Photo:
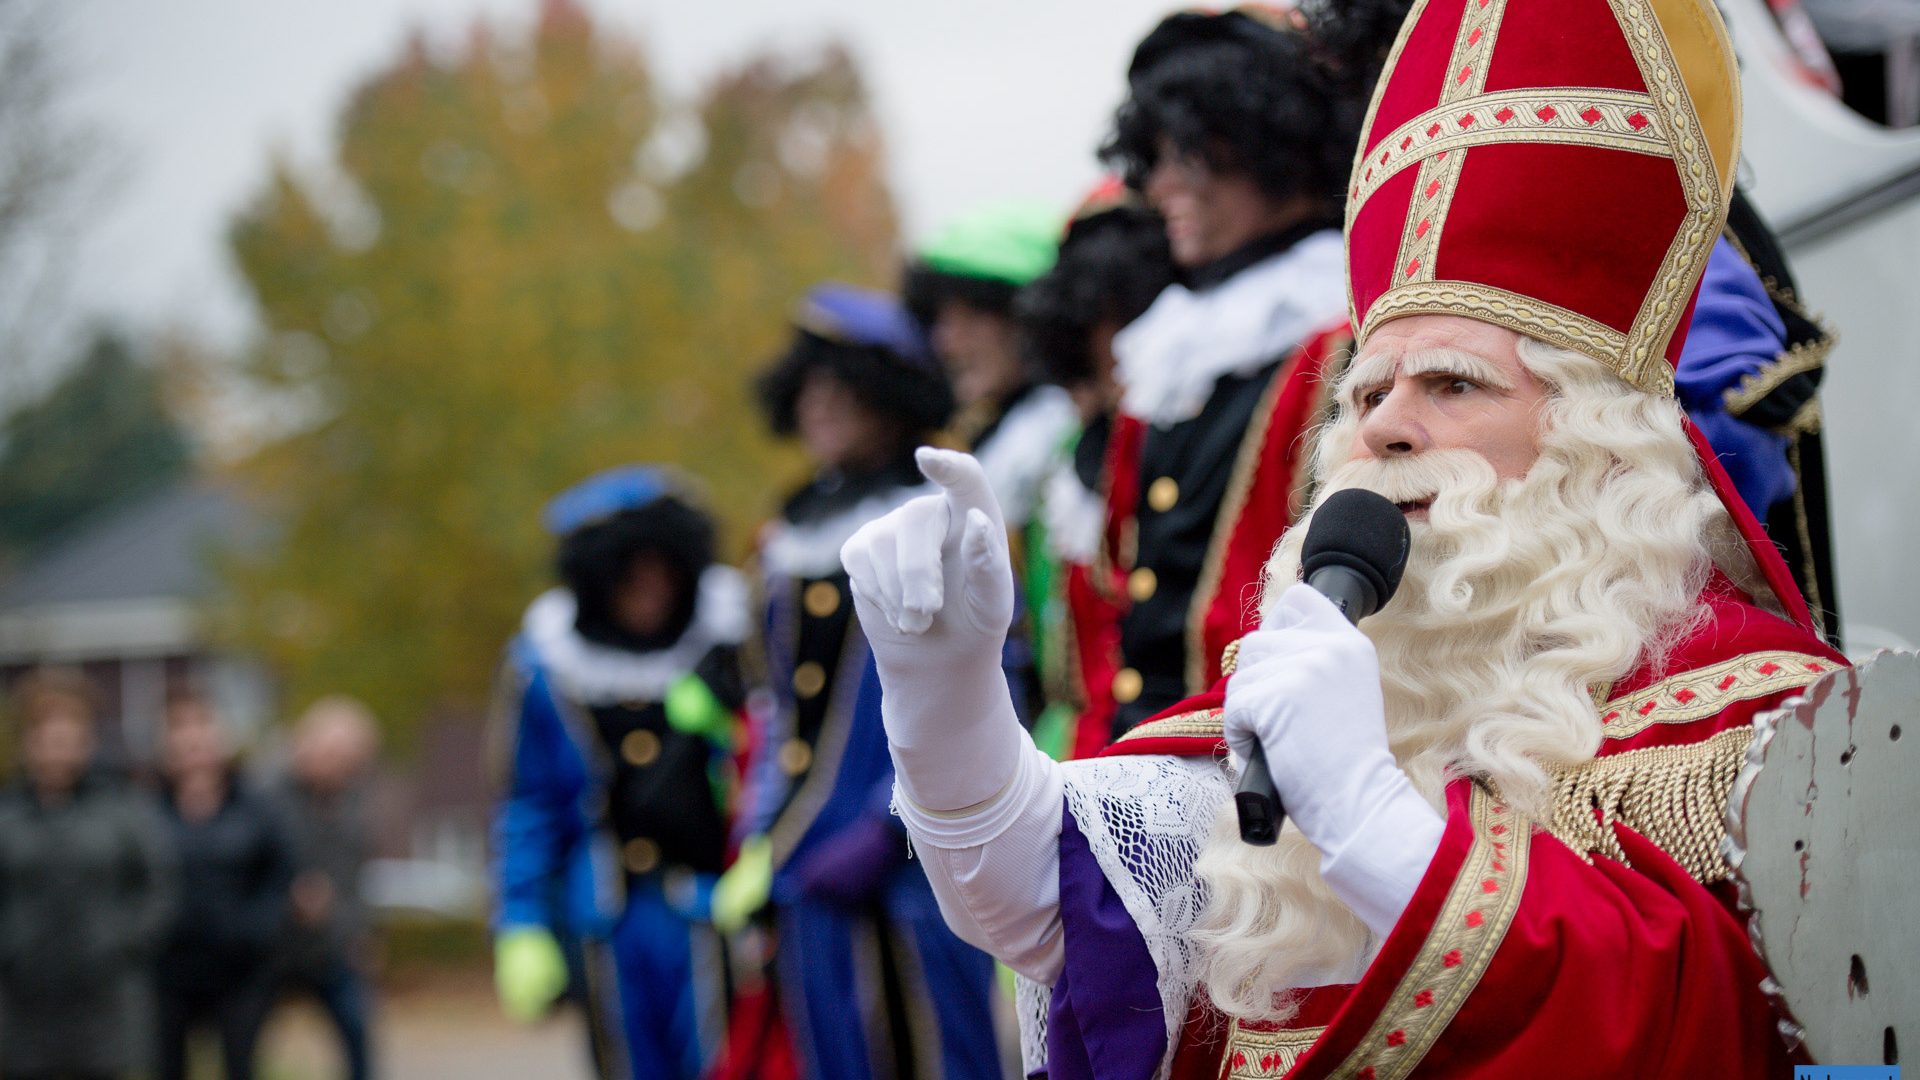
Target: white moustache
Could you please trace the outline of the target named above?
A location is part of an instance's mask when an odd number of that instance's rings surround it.
[[[1467,489],[1485,491],[1498,482],[1492,466],[1484,457],[1470,450],[1438,450],[1396,458],[1370,458],[1351,461],[1336,468],[1327,479],[1315,501],[1316,506],[1336,491],[1352,488],[1371,490],[1396,503],[1431,501],[1451,491]]]

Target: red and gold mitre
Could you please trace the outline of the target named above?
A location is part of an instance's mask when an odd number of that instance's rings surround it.
[[[1697,285],[1727,212],[1738,154],[1740,113],[1738,76],[1728,36],[1711,0],[1416,0],[1376,88],[1352,178],[1347,215],[1350,312],[1359,340],[1390,319],[1413,314],[1458,314],[1496,323],[1604,360],[1629,382],[1651,392],[1670,393]]]

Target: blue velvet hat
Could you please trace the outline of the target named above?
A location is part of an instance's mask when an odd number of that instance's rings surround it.
[[[932,366],[933,358],[928,344],[918,325],[898,299],[892,294],[838,283],[824,283],[813,288],[797,307],[793,320],[797,328],[833,343],[881,348],[910,363],[920,366]]]
[[[683,494],[668,472],[660,467],[640,465],[628,465],[605,470],[573,486],[551,500],[543,512],[543,522],[550,535],[565,536],[622,512],[646,507],[666,496]]]

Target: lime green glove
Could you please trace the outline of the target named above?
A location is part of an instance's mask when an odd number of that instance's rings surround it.
[[[753,914],[766,904],[770,891],[772,872],[772,853],[769,839],[763,835],[749,838],[742,846],[733,864],[716,883],[712,901],[712,920],[717,929],[728,934],[740,931]]]
[[[675,730],[702,737],[721,749],[732,749],[735,717],[719,700],[705,681],[696,675],[688,674],[674,681],[662,702],[669,723]]]
[[[551,932],[541,927],[522,926],[506,930],[497,937],[495,948],[495,979],[497,995],[504,1012],[513,1020],[527,1023],[541,1018],[566,987],[568,980],[566,964],[561,948]]]

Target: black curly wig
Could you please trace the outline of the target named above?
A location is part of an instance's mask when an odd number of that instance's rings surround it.
[[[1380,63],[1409,7],[1409,0],[1320,0],[1301,7],[1301,27],[1242,8],[1216,15],[1185,12],[1168,17],[1140,44],[1129,71],[1129,95],[1116,113],[1113,130],[1099,151],[1102,161],[1122,174],[1129,187],[1141,192],[1158,159],[1163,138],[1218,173],[1246,173],[1273,199],[1310,198],[1322,214],[1337,214]]]
[[[1074,222],[1062,244],[1054,267],[1019,292],[1015,307],[1027,360],[1052,382],[1068,386],[1089,380],[1095,374],[1089,339],[1094,328],[1104,322],[1123,327],[1141,315],[1177,276],[1161,217],[1143,206],[1122,204]]]
[[[1019,287],[1007,281],[943,272],[919,261],[906,268],[902,283],[902,298],[904,306],[924,331],[930,333],[942,306],[951,299],[978,310],[1011,317]]]
[[[642,507],[622,511],[574,530],[561,539],[556,557],[556,573],[577,600],[576,627],[582,636],[597,643],[635,651],[650,651],[672,645],[691,624],[697,603],[700,577],[714,559],[715,533],[711,520],[702,511],[674,496],[664,496]],[[613,597],[639,555],[651,552],[664,558],[673,571],[677,592],[668,624],[657,633],[642,635],[627,629],[615,618]]]
[[[755,384],[756,398],[773,432],[783,437],[795,434],[797,400],[811,370],[822,367],[848,386],[865,406],[902,424],[904,439],[917,442],[946,424],[954,409],[954,399],[944,373],[932,364],[902,359],[881,347],[835,342],[801,329],[789,350],[759,376]]]

